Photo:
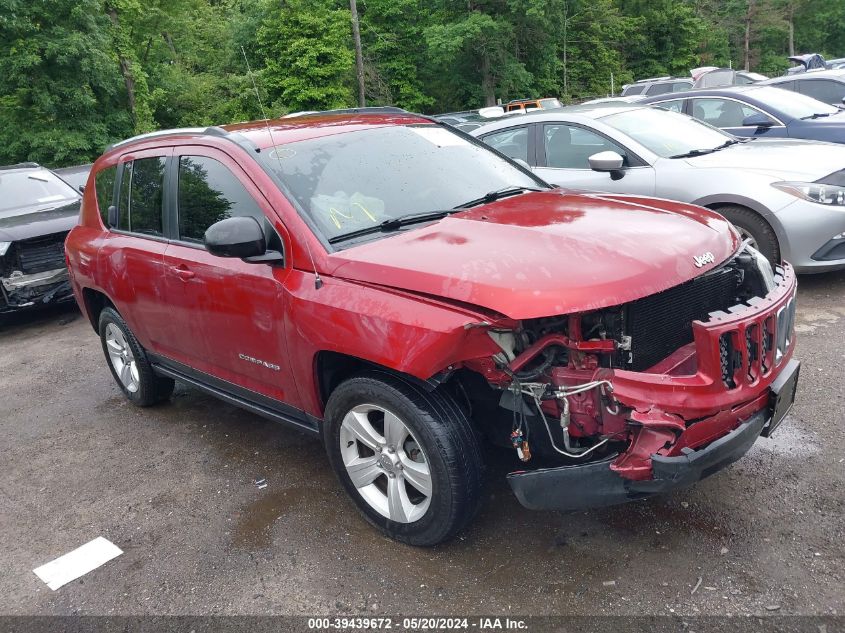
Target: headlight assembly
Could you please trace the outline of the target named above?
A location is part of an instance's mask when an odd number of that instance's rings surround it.
[[[772,186],[799,198],[820,204],[839,207],[845,207],[845,187],[827,184],[817,183],[783,181],[781,182],[772,183]]]
[[[7,252],[11,246],[12,242],[8,241],[0,241],[0,257],[4,256]]]
[[[747,243],[745,243],[745,250],[753,259],[758,271],[766,293],[771,292],[775,287],[774,275],[771,263],[764,255]]]

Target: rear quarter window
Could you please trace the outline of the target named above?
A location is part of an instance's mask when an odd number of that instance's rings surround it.
[[[95,175],[95,186],[98,209],[104,225],[108,226],[108,208],[113,202],[114,189],[116,177],[117,167],[112,166],[101,170]]]
[[[124,164],[119,197],[119,228],[126,231],[155,236],[163,236],[163,225],[162,214],[164,170],[166,162],[163,157],[141,158]]]

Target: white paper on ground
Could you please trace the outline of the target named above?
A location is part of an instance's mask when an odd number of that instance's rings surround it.
[[[56,590],[67,583],[84,575],[123,553],[118,547],[102,536],[97,538],[70,552],[33,570],[36,575],[52,590]]]

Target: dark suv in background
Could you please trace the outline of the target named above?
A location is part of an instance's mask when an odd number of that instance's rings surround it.
[[[80,196],[77,191],[51,171],[34,163],[23,163],[0,168],[0,314],[74,299],[68,280],[64,254],[64,241],[71,228],[77,224],[80,208]]]

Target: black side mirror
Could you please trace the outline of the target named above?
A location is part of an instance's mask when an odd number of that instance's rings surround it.
[[[109,228],[116,228],[118,220],[117,215],[117,209],[115,205],[110,205],[107,210],[107,222]]]
[[[204,237],[204,246],[211,254],[221,257],[236,257],[250,263],[270,263],[282,261],[282,254],[276,251],[267,251],[265,235],[260,223],[253,217],[242,216],[224,219],[210,226],[206,231]]]
[[[83,184],[82,184],[78,186],[78,189],[80,193],[84,193],[85,189],[85,185]]]
[[[764,114],[760,113],[757,113],[750,115],[744,119],[742,125],[746,127],[768,128],[774,126],[774,121]]]

